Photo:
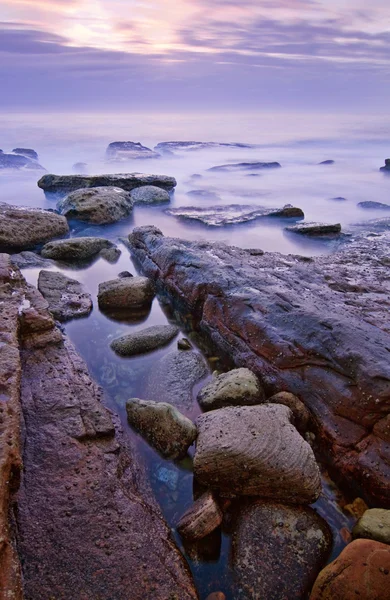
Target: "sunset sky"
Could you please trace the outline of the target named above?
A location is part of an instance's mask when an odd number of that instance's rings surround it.
[[[231,109],[268,107],[321,108],[349,110],[388,110],[390,87],[390,3],[385,0],[227,0],[2,0],[0,8],[0,104],[3,108],[36,109],[152,108],[158,110],[170,108]]]

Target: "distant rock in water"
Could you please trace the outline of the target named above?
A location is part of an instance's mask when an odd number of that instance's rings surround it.
[[[116,142],[110,143],[106,151],[106,157],[111,161],[123,161],[137,159],[160,158],[160,155],[149,148],[144,146],[139,142],[136,143],[131,141],[125,142]]]
[[[327,160],[323,161],[317,164],[322,165],[332,165],[336,162],[333,160]]]
[[[77,237],[47,243],[41,250],[41,254],[44,258],[48,258],[61,261],[70,262],[86,261],[98,255],[101,251],[113,248],[115,245],[110,241],[103,238],[93,237]]]
[[[16,266],[20,269],[29,268],[50,268],[54,263],[52,260],[44,258],[32,251],[25,250],[19,253],[13,254],[12,253],[11,258],[12,264]]]
[[[300,223],[286,227],[285,229],[289,231],[303,235],[315,237],[329,237],[341,234],[341,224],[328,224],[309,222],[305,223]]]
[[[390,173],[390,159],[385,159],[385,166],[381,167],[380,170],[380,171]]]
[[[288,205],[280,209],[276,209],[261,207],[250,205],[234,205],[228,205],[202,208],[196,207],[183,207],[166,210],[166,213],[179,218],[194,220],[199,221],[209,226],[220,226],[244,223],[260,218],[268,217],[291,218],[304,218],[304,214],[301,209]]]
[[[136,173],[129,173],[125,174],[109,174],[92,176],[82,175],[59,175],[49,174],[45,175],[39,180],[37,185],[47,193],[65,195],[81,188],[90,188],[111,186],[118,187],[124,190],[129,191],[142,186],[155,186],[170,191],[177,185],[176,179],[171,176]]]
[[[80,189],[73,192],[68,195],[63,199],[59,201],[58,206],[59,212],[70,219],[74,219],[95,224],[108,224],[116,222],[128,216],[132,211],[133,205],[133,201],[130,193],[120,188],[107,186],[108,187],[101,187]]]
[[[280,163],[276,162],[266,162],[252,161],[254,162],[249,162],[235,163],[216,166],[208,169],[208,171],[214,172],[237,171],[256,170],[281,168]]]
[[[348,200],[344,197],[333,197],[335,198],[330,198],[330,200],[337,201],[344,201]]]
[[[151,185],[147,185],[134,189],[131,193],[131,197],[134,204],[158,204],[163,203],[170,202],[170,196],[168,191],[156,186]]]
[[[29,156],[21,154],[15,153],[5,153],[2,151],[0,151],[0,169],[32,170],[45,170],[37,161]],[[33,150],[29,151],[36,154]]]
[[[77,174],[86,174],[87,172],[87,167],[88,167],[87,163],[81,162],[76,162],[72,167],[73,172]]]
[[[59,215],[51,211],[41,209],[13,206],[4,203],[0,203],[0,252],[14,249],[21,250],[28,249],[57,237],[61,237],[65,235],[70,231],[65,217]]]
[[[366,209],[375,209],[386,210],[390,210],[390,205],[388,204],[383,203],[374,201],[365,201],[358,203],[358,207]]]
[[[188,195],[192,197],[203,199],[207,199],[218,200],[222,198],[219,195],[214,192],[206,190],[198,189],[194,190],[191,190],[187,192],[187,196]]]
[[[12,153],[25,156],[25,157],[30,158],[33,160],[38,161],[39,159],[38,155],[36,151],[32,149],[20,148],[16,148],[12,150]]]
[[[172,141],[168,142],[162,142],[157,144],[154,149],[158,152],[172,151],[176,150],[181,151],[181,150],[190,151],[206,149],[213,149],[221,147],[234,148],[240,148],[245,149],[256,148],[256,145],[241,143],[231,143],[209,142],[185,141]]]

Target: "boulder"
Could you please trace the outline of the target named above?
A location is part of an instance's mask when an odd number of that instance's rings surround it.
[[[110,143],[106,151],[106,158],[113,162],[137,159],[160,158],[160,154],[144,146],[139,142],[126,141],[128,142],[116,142]]]
[[[38,186],[48,194],[65,195],[80,188],[103,187],[118,187],[126,191],[131,191],[136,188],[143,186],[155,186],[170,191],[175,187],[177,182],[173,177],[162,175],[153,175],[137,173],[131,173],[127,174],[111,174],[90,176],[86,175],[60,175],[48,174],[43,176],[38,182]]]
[[[93,307],[91,295],[83,290],[83,286],[76,280],[70,278],[59,272],[43,270],[39,272],[38,284],[38,288],[41,293],[48,303],[50,311],[57,320],[64,322],[75,318],[88,316]]]
[[[390,547],[377,541],[360,539],[352,542],[342,551],[338,558],[323,569],[317,578],[310,596],[310,600],[355,600],[359,598],[366,600],[389,600],[390,554]]]
[[[390,172],[390,159],[385,159],[385,165],[379,169],[381,170],[379,171],[386,172]]]
[[[273,502],[253,501],[247,504],[239,511],[232,535],[231,562],[233,581],[233,596],[235,600],[293,600],[307,598],[318,573],[326,562],[332,545],[332,537],[327,523],[311,508],[281,505]]]
[[[372,539],[386,544],[390,544],[390,510],[380,509],[372,509],[366,510],[353,529],[352,534],[354,538],[361,538]]]
[[[41,255],[45,258],[68,262],[87,261],[98,255],[103,249],[112,249],[115,245],[107,239],[95,237],[76,237],[47,243],[41,250]]]
[[[8,153],[0,152],[0,169],[32,170],[45,170],[37,161],[27,156],[20,154]]]
[[[54,238],[64,236],[70,231],[65,217],[59,215],[54,212],[46,210],[14,206],[9,205],[4,203],[0,203],[0,251],[11,249],[17,249],[19,250],[31,248]]]
[[[230,172],[241,171],[254,170],[273,169],[281,167],[280,163],[276,162],[263,162],[254,161],[250,162],[235,163],[216,166],[208,169],[208,171],[215,172]]]
[[[22,148],[16,148],[12,150],[12,153],[24,156],[33,160],[38,161],[39,159],[38,155],[36,151],[32,149]]]
[[[143,277],[133,277],[129,278],[120,278],[104,282],[100,284],[98,290],[98,299],[99,307],[105,309],[129,309],[127,308],[139,309],[146,306],[150,306],[154,297],[155,293],[154,285],[150,279]]]
[[[179,333],[179,328],[173,325],[155,325],[139,331],[129,334],[123,336],[114,340],[110,345],[116,354],[123,356],[131,356],[151,352],[157,349],[165,346],[170,343],[173,338]]]
[[[390,205],[388,204],[383,203],[374,201],[362,201],[364,202],[359,202],[357,206],[361,208],[368,209],[369,209],[390,210]]]
[[[197,397],[199,403],[204,411],[215,410],[223,407],[232,406],[254,405],[259,404],[265,401],[264,391],[258,379],[254,373],[246,368],[240,368],[215,376],[213,380],[200,390]]]
[[[163,203],[170,202],[170,197],[169,192],[159,187],[151,185],[146,185],[135,189],[131,193],[131,197],[134,204],[159,204]]]
[[[281,391],[267,399],[267,403],[281,404],[287,406],[291,411],[293,415],[293,423],[301,433],[306,432],[308,426],[311,418],[310,412],[308,410],[301,400],[291,393],[286,391]]]
[[[199,498],[195,502],[185,513],[178,522],[177,526],[177,530],[182,537],[191,540],[198,540],[204,538],[221,525],[223,517],[223,514],[211,491],[207,491]]]
[[[273,209],[248,205],[235,205],[225,205],[210,207],[181,207],[165,210],[166,213],[179,218],[199,221],[204,224],[210,226],[222,226],[249,222],[261,218],[275,217],[278,218],[296,218],[294,219],[304,218],[304,214],[301,209],[287,205],[280,209]]]
[[[164,457],[173,460],[179,459],[185,457],[189,448],[195,441],[197,434],[196,427],[193,422],[182,414],[173,406],[165,402],[155,402],[133,398],[127,401],[126,406],[127,415],[129,424],[142,434],[153,447]]]
[[[308,236],[315,237],[331,237],[338,236],[341,232],[341,224],[329,224],[309,222],[305,222],[292,225],[285,227],[286,230],[295,233]]]
[[[317,500],[321,492],[320,472],[311,448],[291,423],[292,413],[286,406],[271,404],[256,406],[230,407],[212,411],[198,417],[197,421],[198,435],[194,460],[194,474],[201,484],[219,490],[225,494],[260,496],[289,503],[309,504]]]
[[[111,247],[109,248],[104,248],[99,252],[99,256],[111,264],[115,264],[119,259],[121,255],[121,251],[119,248],[115,247]]]
[[[100,187],[81,189],[72,192],[59,202],[57,206],[58,210],[69,219],[75,219],[93,224],[108,224],[116,222],[128,216],[132,212],[133,202],[130,193],[125,191],[120,188],[107,186],[108,187]]]

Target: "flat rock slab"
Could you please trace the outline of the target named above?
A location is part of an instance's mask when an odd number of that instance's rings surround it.
[[[38,283],[38,289],[49,304],[49,309],[55,319],[64,322],[76,318],[88,316],[93,307],[91,295],[85,291],[82,285],[76,280],[70,278],[59,272],[43,270],[39,272]]]
[[[208,169],[208,171],[215,172],[228,172],[241,171],[254,170],[273,169],[281,167],[280,163],[276,162],[266,162],[252,161],[250,162],[234,163],[216,166]]]
[[[77,237],[48,243],[41,249],[41,255],[45,258],[62,261],[69,262],[86,261],[97,256],[102,250],[109,250],[115,247],[115,244],[104,238],[86,237]]]
[[[194,475],[202,484],[225,493],[236,495],[255,495],[290,503],[309,504],[317,500],[321,492],[320,473],[311,447],[300,435],[290,421],[292,412],[285,406],[272,404],[253,407],[232,407],[215,410],[200,416],[197,420],[198,435],[194,460]]]
[[[216,376],[213,380],[200,390],[197,397],[198,402],[204,411],[213,410],[224,407],[231,406],[256,405],[265,401],[264,391],[256,375],[248,369],[244,368],[239,368]]]
[[[383,543],[390,544],[390,510],[380,509],[372,509],[366,510],[353,529],[352,533],[354,538],[361,538],[372,539]]]
[[[101,187],[103,186],[118,187],[126,191],[130,191],[140,186],[149,185],[155,186],[170,191],[175,187],[177,182],[173,177],[162,175],[152,175],[137,173],[130,173],[128,174],[114,174],[90,176],[86,175],[65,175],[61,176],[50,174],[43,176],[38,182],[38,186],[46,192],[60,195],[69,193],[81,188]]]
[[[104,282],[99,284],[98,293],[98,299],[99,307],[105,309],[138,309],[150,306],[155,294],[155,290],[153,282],[149,279],[145,277],[131,277],[129,278],[120,278]]]
[[[180,459],[185,457],[189,448],[195,441],[197,434],[197,429],[193,422],[182,414],[173,406],[168,403],[143,400],[132,398],[126,404],[126,409],[129,424],[142,434],[153,447],[163,456],[172,460]]]
[[[168,191],[156,186],[150,185],[146,185],[135,189],[131,192],[131,197],[134,204],[158,204],[170,202],[170,195]]]
[[[0,203],[0,251],[9,250],[20,250],[32,248],[51,239],[61,237],[65,235],[70,231],[65,217],[50,211],[9,205],[5,203]]]
[[[133,202],[130,193],[118,187],[106,186],[108,187],[101,187],[82,189],[76,190],[68,195],[58,203],[58,211],[69,219],[74,219],[95,224],[108,224],[116,222],[128,216],[132,212]]]
[[[299,223],[294,225],[288,226],[285,229],[288,231],[302,235],[310,236],[314,237],[331,236],[337,235],[341,233],[341,224],[331,224],[315,223],[307,222],[305,223]]]
[[[227,205],[211,207],[183,207],[165,210],[167,214],[180,218],[198,221],[209,226],[219,226],[230,225],[249,222],[261,218],[271,217],[286,218],[303,218],[304,214],[301,209],[287,205],[280,209],[271,209],[264,207],[258,207],[251,205],[240,205],[234,204],[232,205]]]
[[[110,143],[106,151],[106,157],[111,161],[121,161],[139,159],[160,158],[160,154],[154,151],[138,142],[126,141],[128,142],[114,142]]]
[[[332,540],[328,524],[311,508],[287,506],[271,502],[255,501],[249,503],[240,510],[232,535],[231,566],[233,572],[234,592],[234,600],[293,600],[307,598],[318,573],[326,562],[331,548]]]
[[[178,326],[170,325],[161,325],[159,326],[153,326],[137,332],[123,336],[114,340],[111,344],[111,348],[118,354],[122,356],[131,356],[150,352],[167,345],[179,332]]]

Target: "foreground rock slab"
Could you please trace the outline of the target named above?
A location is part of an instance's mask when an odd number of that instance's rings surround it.
[[[50,211],[9,205],[4,203],[0,203],[0,251],[13,250],[22,250],[31,248],[54,238],[62,237],[69,232],[69,228],[66,219],[62,216]]]
[[[95,224],[108,224],[116,222],[128,216],[132,212],[133,202],[130,193],[116,187],[107,186],[88,189],[80,189],[71,193],[58,203],[58,208],[61,214],[65,215],[69,219],[74,219]]]
[[[137,332],[123,336],[114,340],[111,344],[111,348],[118,354],[122,356],[132,356],[153,351],[166,345],[179,333],[178,327],[171,325],[162,325],[160,326],[153,326]]]
[[[42,248],[41,253],[43,257],[55,260],[68,262],[87,261],[95,257],[101,252],[105,250],[110,250],[115,247],[115,244],[105,238],[89,237],[77,237],[68,239],[55,241],[48,243]]]
[[[232,536],[231,564],[233,569],[234,595],[235,600],[291,600],[306,598],[320,570],[326,562],[331,548],[331,535],[327,523],[310,508],[287,506],[271,502],[255,501],[247,504],[239,512]]]
[[[310,596],[310,600],[355,600],[359,598],[366,600],[389,600],[390,554],[390,546],[369,540],[355,540],[347,546],[336,560],[323,569],[317,579]]]
[[[126,191],[130,191],[141,186],[148,185],[159,187],[170,192],[176,185],[176,181],[173,177],[162,175],[152,175],[137,173],[131,173],[127,174],[112,174],[91,176],[85,175],[60,175],[48,174],[42,177],[38,182],[38,186],[46,192],[60,195],[67,194],[81,188],[86,188],[107,186],[120,188]]]
[[[185,457],[189,448],[195,441],[197,434],[197,429],[193,422],[182,414],[173,406],[165,402],[158,402],[136,399],[129,400],[126,404],[126,408],[129,424],[142,434],[159,453],[166,458],[173,460]]]
[[[308,260],[301,257],[269,253],[255,256],[248,251],[219,244],[190,242],[164,237],[157,228],[136,228],[129,239],[133,255],[146,273],[163,288],[184,316],[191,312],[195,326],[211,339],[220,352],[230,357],[237,367],[248,367],[260,378],[268,396],[286,389],[304,401],[314,418],[314,429],[320,447],[334,474],[351,488],[354,494],[377,506],[387,508],[390,491],[390,441],[387,416],[390,410],[390,375],[389,352],[390,343],[389,310],[390,284],[388,276],[390,232],[382,228],[380,237],[357,236],[341,251],[331,255]]]
[[[211,533],[222,524],[223,514],[211,491],[207,491],[199,498],[195,502],[181,518],[177,526],[177,530],[183,538],[190,540],[197,540],[202,539]]]
[[[53,271],[42,270],[39,274],[38,283],[38,289],[49,304],[49,309],[55,319],[64,322],[76,318],[88,316],[93,307],[91,295],[84,290],[82,285],[76,280],[70,278],[61,273]]]
[[[352,533],[354,538],[361,538],[372,539],[383,543],[390,544],[390,510],[380,509],[371,509],[365,511],[363,515],[354,527]]]
[[[199,221],[204,224],[210,226],[219,226],[230,225],[249,222],[259,218],[265,218],[269,217],[276,218],[303,218],[304,214],[301,209],[287,205],[280,209],[272,209],[247,205],[240,205],[234,204],[232,205],[226,205],[211,207],[183,207],[166,210],[166,213],[180,218]]]
[[[197,421],[198,435],[194,460],[194,474],[200,483],[225,493],[236,495],[255,495],[291,503],[310,504],[318,498],[321,492],[320,473],[312,449],[291,424],[291,411],[285,406],[272,404],[253,407],[230,407],[212,411],[198,417]]]
[[[216,376],[213,380],[200,390],[197,397],[199,403],[204,411],[213,410],[224,407],[233,406],[254,405],[259,404],[265,400],[264,391],[258,379],[254,373],[248,369],[244,368],[239,368]]]

